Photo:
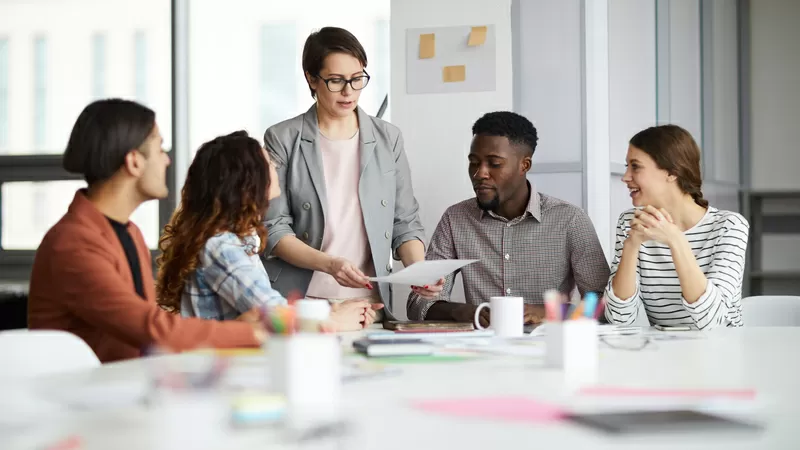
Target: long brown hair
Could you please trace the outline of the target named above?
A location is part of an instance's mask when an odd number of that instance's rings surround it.
[[[700,164],[700,149],[690,133],[681,127],[674,125],[660,125],[643,130],[632,137],[629,144],[643,151],[651,157],[659,168],[676,177],[679,187],[684,193],[689,194],[698,206],[708,207],[708,201],[702,197],[702,180]]]
[[[172,217],[159,241],[159,248],[162,252],[157,261],[159,268],[157,283],[158,302],[164,309],[174,312],[180,312],[181,298],[187,279],[196,269],[200,252],[208,239],[223,231],[230,231],[243,239],[255,232],[261,240],[260,248],[249,248],[248,253],[253,254],[262,252],[266,246],[267,232],[261,218],[269,206],[267,192],[271,181],[268,162],[258,141],[252,138],[243,130],[218,138],[201,145],[189,169],[181,195],[181,204]]]

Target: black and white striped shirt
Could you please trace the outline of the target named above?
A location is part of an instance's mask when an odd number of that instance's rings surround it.
[[[607,305],[605,314],[610,323],[632,324],[640,314],[646,314],[651,325],[689,325],[704,330],[719,326],[742,327],[741,293],[749,226],[746,220],[737,213],[709,207],[704,217],[693,227],[684,233],[700,268],[708,280],[706,290],[696,302],[689,304],[683,297],[679,280],[669,246],[648,240],[640,248],[637,270],[637,284],[635,294],[630,299],[620,299],[613,293],[612,282],[620,262],[624,242],[628,235],[635,208],[621,214],[617,224],[615,252],[611,270],[611,275],[606,291]]]

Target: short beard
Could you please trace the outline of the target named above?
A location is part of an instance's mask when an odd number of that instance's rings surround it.
[[[495,195],[491,200],[487,202],[482,202],[477,196],[476,199],[477,203],[480,209],[484,211],[495,211],[499,206],[499,197],[496,193]]]

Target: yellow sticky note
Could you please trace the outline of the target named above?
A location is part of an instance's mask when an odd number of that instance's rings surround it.
[[[429,34],[420,34],[419,51],[419,59],[429,59],[435,57],[435,36],[434,32]]]
[[[486,39],[488,28],[487,30],[487,26],[478,26],[470,28],[471,30],[468,41],[468,46],[479,46],[484,44]]]
[[[465,65],[457,65],[455,66],[445,66],[443,69],[443,80],[445,83],[452,82],[461,82],[465,81]]]

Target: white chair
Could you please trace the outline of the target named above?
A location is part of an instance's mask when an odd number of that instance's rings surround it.
[[[742,299],[742,311],[743,321],[745,326],[769,327],[787,327],[800,326],[800,296],[753,296]]]
[[[0,379],[19,379],[42,375],[47,375],[92,368],[100,366],[100,362],[93,350],[80,338],[68,332],[53,330],[33,330],[21,329],[0,332]]]

